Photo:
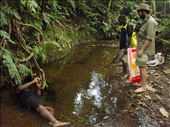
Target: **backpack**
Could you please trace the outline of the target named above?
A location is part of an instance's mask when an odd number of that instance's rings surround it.
[[[137,45],[137,33],[132,29],[132,33],[129,33],[128,28],[130,25],[127,24],[123,26],[123,25],[120,26],[120,29],[124,28],[126,30],[126,45],[127,47],[136,48]],[[131,36],[130,44],[129,44],[129,36]],[[131,34],[131,35],[130,34]]]

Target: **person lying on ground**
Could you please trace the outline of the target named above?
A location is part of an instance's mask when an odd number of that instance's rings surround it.
[[[33,93],[33,92],[29,87],[33,85],[36,85],[37,89],[37,92],[40,96],[41,92],[40,94],[41,79],[38,77],[36,77],[36,78],[29,82],[19,85],[18,88],[19,100],[22,107],[27,109],[30,110],[36,111],[43,117],[48,120],[50,125],[54,127],[56,127],[65,126],[71,124],[68,122],[61,122],[57,120],[56,119],[54,116],[54,110],[53,108],[48,106],[43,106],[45,105],[41,104],[39,99],[37,95]]]

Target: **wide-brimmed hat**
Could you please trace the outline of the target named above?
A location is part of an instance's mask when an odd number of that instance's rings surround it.
[[[137,6],[137,11],[141,10],[145,10],[150,11],[150,8],[148,4],[142,3]]]

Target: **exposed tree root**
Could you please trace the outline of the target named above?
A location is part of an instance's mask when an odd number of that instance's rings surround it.
[[[41,73],[42,75],[39,76],[42,77],[42,80],[45,81],[45,75],[44,71],[39,65],[36,59],[31,51],[26,47],[26,43],[25,40],[22,35],[20,30],[20,26],[19,24],[23,25],[32,27],[36,29],[37,31],[38,29],[37,28],[29,24],[24,24],[20,22],[19,23],[18,25],[18,22],[15,22],[16,31],[17,35],[19,41],[18,42],[20,46],[29,56],[26,58],[20,61],[21,62],[26,62],[30,60],[32,59],[30,58],[32,58],[35,64],[35,65]]]

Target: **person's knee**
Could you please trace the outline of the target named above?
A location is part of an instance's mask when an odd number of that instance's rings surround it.
[[[43,105],[39,105],[36,110],[39,112],[40,112],[46,109],[45,108]]]

